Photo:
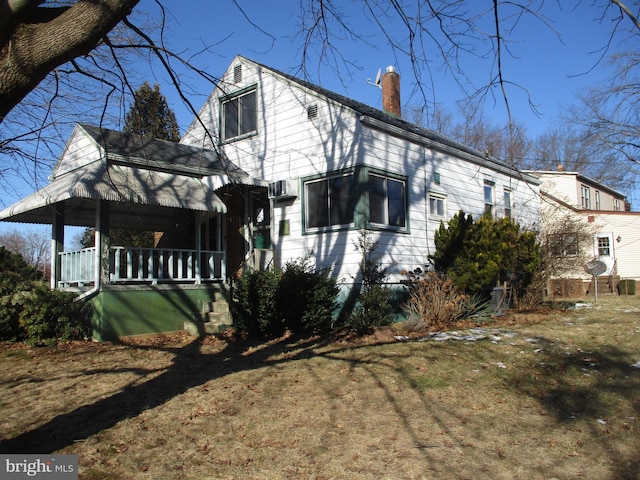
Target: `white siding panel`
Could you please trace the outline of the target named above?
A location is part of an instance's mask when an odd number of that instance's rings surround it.
[[[612,232],[614,240],[613,247],[618,274],[622,278],[640,280],[640,213],[636,212],[620,212],[622,213],[598,214],[596,220],[601,232]],[[620,241],[616,240],[620,237]]]
[[[82,166],[101,159],[101,150],[91,138],[78,126],[77,126],[67,144],[53,172],[53,177],[57,177],[66,173],[73,171]]]

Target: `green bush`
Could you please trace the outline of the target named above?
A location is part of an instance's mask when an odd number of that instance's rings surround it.
[[[534,232],[522,231],[519,225],[506,218],[495,220],[489,215],[485,215],[475,222],[461,211],[445,225],[442,222],[434,237],[436,252],[429,256],[435,270],[453,281],[455,285],[467,294],[488,298],[494,286],[508,282],[517,295],[522,295],[530,284],[540,263],[539,246]]]
[[[346,326],[359,335],[369,333],[376,327],[390,325],[392,321],[393,308],[391,303],[392,291],[382,285],[386,278],[386,269],[382,266],[380,258],[376,253],[379,244],[371,238],[371,232],[362,229],[355,244],[355,250],[362,255],[359,265],[359,272],[362,279],[361,289],[355,299],[355,306],[347,318]]]
[[[391,292],[386,288],[380,285],[373,285],[366,289],[359,295],[357,303],[347,322],[347,326],[354,332],[360,334],[370,333],[376,327],[390,325],[392,321],[393,308],[390,301]]]
[[[287,330],[298,333],[316,333],[329,330],[333,324],[333,312],[337,306],[336,299],[338,292],[336,280],[329,276],[328,271],[316,269],[310,265],[305,258],[287,263],[282,270],[274,268],[260,271],[252,270],[244,271],[234,290],[234,295],[238,302],[240,313],[239,327],[251,334],[268,335],[277,335]]]
[[[281,274],[280,270],[274,268],[265,270],[245,270],[242,274],[234,289],[234,295],[238,303],[240,316],[238,320],[238,328],[252,334],[269,335],[281,333],[284,329],[284,325],[276,307],[276,298]]]
[[[327,331],[332,327],[333,312],[337,306],[336,299],[338,292],[336,280],[330,276],[328,270],[322,269],[317,269],[309,264],[308,259],[300,259],[289,262],[285,265],[279,286],[278,305],[286,326],[291,330],[298,333],[315,333]]]
[[[21,257],[0,247],[0,339],[11,341],[25,341],[36,344],[56,340],[80,339],[89,337],[91,332],[88,307],[83,303],[75,301],[75,294],[59,291],[52,291],[44,281],[38,280],[40,276],[39,272],[27,265]]]

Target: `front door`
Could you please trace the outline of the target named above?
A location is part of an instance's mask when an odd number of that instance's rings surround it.
[[[595,257],[606,265],[607,269],[602,275],[611,275],[615,262],[613,233],[599,233],[594,236],[594,243]]]

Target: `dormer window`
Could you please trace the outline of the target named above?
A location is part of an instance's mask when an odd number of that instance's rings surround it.
[[[223,124],[221,129],[222,135],[222,140],[226,141],[251,134],[257,132],[257,102],[256,91],[255,88],[251,90],[231,97],[226,97],[222,102],[222,120]]]

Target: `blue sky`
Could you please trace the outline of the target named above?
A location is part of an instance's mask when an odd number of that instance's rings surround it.
[[[503,71],[507,80],[521,87],[509,87],[508,96],[514,118],[525,125],[532,136],[547,129],[556,119],[562,107],[574,102],[576,92],[605,78],[608,73],[603,63],[595,67],[610,28],[610,22],[597,22],[600,9],[580,4],[575,10],[568,7],[574,2],[564,2],[564,10],[555,2],[546,2],[547,25],[532,15],[522,18],[512,32],[502,32],[512,37],[508,47],[511,54],[503,57]],[[237,53],[289,73],[298,74],[302,56],[302,40],[297,34],[300,28],[295,1],[254,2],[237,0],[250,20],[231,2],[185,2],[168,10],[173,19],[170,36],[171,44],[194,51],[204,44],[214,45],[215,54],[197,56],[193,62],[206,67],[213,74],[222,73]],[[363,12],[362,2],[339,1],[343,20],[368,37],[363,41],[334,38],[334,43],[344,57],[354,64],[350,71],[323,66],[317,68],[317,47],[311,56],[308,72],[315,83],[373,106],[380,106],[380,91],[366,83],[374,78],[378,69],[394,64],[402,77],[403,103],[419,105],[423,100],[415,92],[415,82],[411,65],[406,57],[395,55],[384,37]],[[466,96],[457,86],[451,73],[442,71],[438,58],[434,54],[429,73],[423,70],[423,84],[428,100],[437,102],[445,110],[456,111],[456,101]],[[491,62],[463,53],[460,57],[462,67],[477,88],[486,84],[491,72]],[[507,119],[504,102],[498,97],[495,104],[489,100],[485,103],[486,119],[497,124],[505,124]],[[184,112],[168,86],[163,88],[166,79],[160,71],[157,78],[183,125],[191,121],[191,114]],[[397,21],[381,19],[400,40],[407,33]],[[528,94],[541,116],[530,110]],[[208,95],[210,88],[201,82],[203,95]],[[489,30],[491,17],[481,24]],[[140,7],[152,6],[144,0]],[[505,30],[512,20],[505,20]],[[505,18],[511,13],[504,9]],[[483,1],[489,8],[492,2]]]
[[[503,34],[509,37],[508,51],[503,58],[503,70],[506,80],[516,85],[508,87],[508,98],[513,117],[533,137],[553,126],[564,107],[575,102],[577,92],[607,78],[610,73],[605,63],[598,63],[612,24],[610,20],[599,21],[601,11],[590,2],[576,0],[567,2],[539,1],[543,7],[538,17],[527,15],[516,20],[506,6],[501,8]],[[300,76],[303,40],[299,33],[301,28],[299,2],[295,0],[273,0],[269,2],[250,0],[221,1],[185,0],[180,2],[166,2],[167,26],[166,39],[169,47],[212,75],[221,75],[237,53],[285,72]],[[368,84],[367,79],[374,79],[378,70],[393,64],[401,75],[403,104],[419,106],[423,99],[416,91],[416,79],[407,56],[395,53],[360,1],[344,0],[336,2],[341,20],[360,35],[358,40],[333,27],[331,43],[350,65],[337,68],[318,61],[321,45],[314,45],[308,58],[308,79],[322,86],[375,107],[381,107],[380,89]],[[422,68],[421,85],[428,101],[437,103],[441,109],[455,113],[457,102],[465,97],[452,73],[443,69],[433,44],[425,44],[430,58],[428,68]],[[140,62],[145,71],[140,75],[152,83],[157,82],[176,114],[183,132],[193,117],[175,93],[165,72],[155,64],[148,67]],[[483,86],[496,71],[490,60],[463,53],[458,56],[461,71],[467,76],[467,91]],[[181,80],[188,88],[190,100],[198,110],[214,87],[176,64],[181,73]],[[507,121],[506,108],[498,90],[492,89],[496,101],[489,95],[484,103],[484,118],[492,124],[505,125]],[[484,15],[476,25],[486,32],[493,32],[491,0],[473,0],[467,8],[484,8]],[[384,24],[393,39],[402,41],[407,35],[398,18],[384,17],[379,11],[377,20]],[[153,0],[142,0],[135,11],[157,19],[160,10]],[[3,191],[0,206],[7,206],[20,198]],[[626,192],[637,210],[639,192]],[[26,183],[16,190],[24,196],[34,189]],[[480,52],[487,51],[489,45],[469,44]],[[0,230],[13,229],[17,225],[0,222]],[[417,11],[414,2],[405,2],[413,5],[407,11],[414,16]],[[529,101],[536,105],[537,114],[529,107]],[[312,19],[308,14],[303,16],[308,23]]]

